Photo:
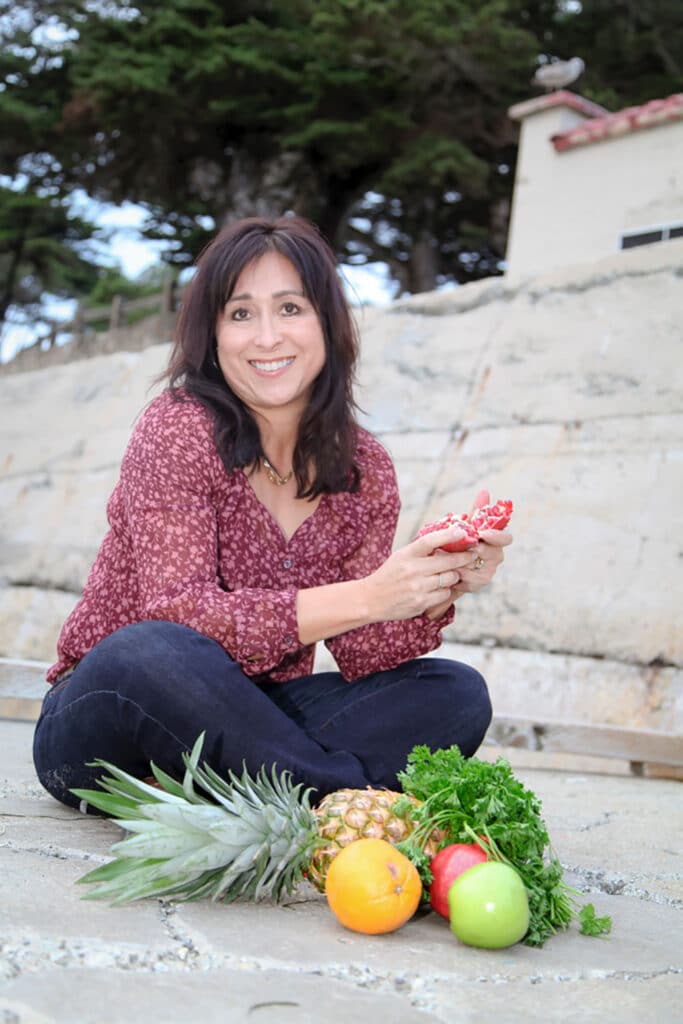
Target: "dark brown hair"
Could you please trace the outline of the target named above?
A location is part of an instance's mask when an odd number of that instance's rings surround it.
[[[227,471],[250,465],[263,455],[259,430],[250,411],[228,385],[217,363],[215,327],[219,314],[231,296],[243,268],[272,250],[287,258],[297,270],[306,296],[318,314],[324,335],[325,363],[313,386],[311,397],[301,421],[293,462],[299,497],[314,497],[320,494],[357,489],[358,472],[354,459],[357,431],[353,393],[354,373],[358,355],[358,335],[339,279],[333,251],[316,226],[301,217],[285,216],[277,219],[249,218],[234,222],[221,231],[198,257],[196,274],[185,291],[167,376],[175,395],[179,386],[208,408],[214,418],[214,442]]]

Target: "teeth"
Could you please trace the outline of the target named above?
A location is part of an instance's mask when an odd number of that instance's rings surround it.
[[[274,372],[285,367],[293,362],[293,358],[286,358],[280,360],[263,362],[254,360],[250,361],[253,366],[261,371],[270,372]]]

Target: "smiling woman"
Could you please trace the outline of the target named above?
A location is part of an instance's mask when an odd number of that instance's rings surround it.
[[[169,387],[145,409],[134,430],[108,507],[109,527],[79,603],[63,626],[33,749],[39,778],[55,798],[76,806],[73,788],[91,788],[97,777],[97,757],[143,778],[151,760],[170,775],[182,774],[182,755],[203,731],[206,761],[221,775],[245,765],[251,774],[276,765],[322,796],[338,788],[394,787],[413,746],[447,747],[456,742],[467,756],[478,748],[492,715],[484,680],[472,668],[443,659],[418,657],[440,646],[442,628],[454,617],[454,600],[490,581],[511,538],[502,531],[462,553],[442,549],[461,534],[458,526],[430,533],[391,553],[400,505],[393,464],[379,442],[356,423],[352,386],[359,345],[331,250],[315,226],[294,216],[276,220],[248,219],[229,226],[205,249],[186,294],[168,371]],[[319,640],[330,648],[340,671],[313,674],[314,649]],[[478,558],[483,568],[467,572]]]
[[[292,468],[299,498],[348,489],[354,482],[353,452],[356,441],[352,387],[358,348],[357,334],[338,277],[334,256],[316,228],[299,217],[286,217],[274,222],[246,219],[228,226],[205,251],[184,301],[169,370],[171,386],[178,384],[208,407],[214,416],[214,440],[226,468],[257,466],[264,456],[285,475]],[[273,363],[289,358],[293,364],[279,368]],[[291,388],[293,405],[284,401]]]
[[[268,252],[243,270],[235,286],[235,294],[229,299],[217,321],[216,334],[218,364],[231,389],[252,412],[259,423],[264,447],[273,453],[274,446],[278,447],[278,463],[284,457],[291,461],[297,437],[298,425],[309,402],[314,383],[325,363],[325,342],[317,312],[305,294],[300,277],[291,262],[277,252]],[[278,420],[276,426],[272,421],[275,414]]]

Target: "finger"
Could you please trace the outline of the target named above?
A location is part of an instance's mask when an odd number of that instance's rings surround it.
[[[443,616],[452,605],[455,598],[450,595],[446,600],[428,607],[424,610],[428,618],[433,621]]]
[[[482,559],[487,564],[499,564],[503,559],[504,555],[503,548],[508,545],[502,544],[488,544],[482,541],[477,547],[475,551],[469,553],[475,555],[475,560]]]
[[[444,591],[448,591],[460,581],[461,577],[459,571],[446,570],[437,573],[430,578],[433,582],[435,590],[442,592],[442,598]]]
[[[425,567],[430,574],[434,573],[437,574],[451,571],[458,572],[465,567],[474,561],[479,546],[475,546],[463,552],[452,553],[446,552],[440,549],[434,553]]]
[[[507,531],[501,531],[493,529],[486,529],[479,532],[480,541],[494,547],[502,547],[507,546],[513,542],[513,537],[511,533]]]
[[[469,584],[464,581],[462,581],[451,589],[451,594],[453,602],[454,601],[463,595],[471,592],[471,588]]]
[[[430,555],[435,551],[450,542],[454,542],[466,538],[465,532],[458,527],[448,527],[444,529],[430,532],[419,537],[411,543],[417,554],[424,556]]]
[[[490,504],[490,495],[487,489],[482,489],[477,493],[470,511],[470,518],[477,509],[489,504]]]

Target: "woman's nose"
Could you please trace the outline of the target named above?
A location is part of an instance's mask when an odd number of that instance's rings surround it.
[[[256,343],[265,348],[271,348],[279,342],[281,337],[280,326],[276,317],[271,314],[266,314],[259,318]]]

